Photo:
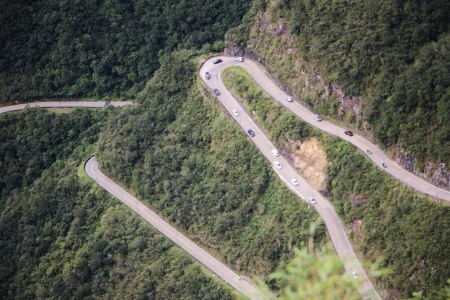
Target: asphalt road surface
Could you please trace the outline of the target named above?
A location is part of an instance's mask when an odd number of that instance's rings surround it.
[[[156,214],[110,179],[101,172],[98,167],[98,163],[94,156],[87,161],[85,166],[85,170],[89,177],[93,179],[102,187],[129,207],[167,237],[217,275],[237,290],[251,299],[265,299],[263,295],[251,285],[204,250],[175,229]]]
[[[243,62],[236,62],[233,57],[219,56],[224,62],[214,65],[211,58],[203,64],[199,73],[200,76],[210,88],[218,88],[222,95],[218,97],[221,102],[231,101],[224,85],[220,79],[220,74],[223,69],[233,65],[238,65],[246,69],[253,78],[260,86],[264,90],[276,101],[291,111],[306,122],[313,126],[338,137],[351,143],[365,153],[369,159],[386,172],[401,182],[422,193],[446,201],[450,201],[450,191],[444,190],[433,185],[421,179],[387,158],[383,152],[369,141],[361,136],[355,134],[351,137],[344,134],[346,130],[324,120],[320,122],[313,120],[315,114],[297,102],[287,102],[285,99],[288,95],[279,88],[256,63],[247,59]],[[211,75],[211,79],[206,81],[204,75],[207,70]],[[240,107],[235,103],[235,109]],[[386,169],[381,165],[386,163]],[[368,149],[372,154],[367,154]]]
[[[17,111],[22,110],[28,107],[56,108],[72,108],[76,107],[93,108],[103,108],[108,104],[114,107],[118,107],[130,105],[134,103],[130,101],[110,101],[112,102],[98,101],[87,102],[85,101],[52,101],[50,102],[35,102],[31,103],[14,105],[10,106],[2,107],[0,109],[0,114],[8,112]]]
[[[98,162],[92,156],[85,165],[85,170],[87,174],[106,190],[125,204],[138,214],[163,234],[170,239],[222,279],[244,295],[252,299],[265,299],[267,298],[244,279],[235,273],[204,250],[186,237],[131,195],[124,190],[118,185],[99,171]],[[71,108],[75,107],[96,108],[101,108],[106,106],[106,104],[116,107],[124,106],[134,104],[130,101],[126,102],[113,102],[106,103],[102,101],[92,102],[65,102],[38,102],[16,105],[0,108],[0,114],[15,111],[23,110],[29,107],[56,108]]]
[[[264,156],[272,163],[275,161],[281,162],[281,169],[274,168],[275,171],[288,187],[303,199],[309,203],[310,196],[315,199],[317,203],[309,205],[315,208],[325,222],[328,231],[337,253],[343,262],[349,277],[352,272],[356,272],[359,279],[362,283],[359,288],[359,292],[364,298],[379,299],[380,298],[357,258],[348,239],[343,225],[340,219],[334,210],[333,206],[319,193],[310,187],[303,178],[298,175],[297,173],[282,156],[275,157],[271,150],[276,148],[262,132],[245,111],[243,111],[239,103],[224,86],[220,76],[222,70],[232,65],[240,65],[246,69],[266,91],[270,92],[271,96],[283,102],[286,96],[253,62],[246,60],[243,62],[235,62],[233,58],[227,57],[220,57],[224,62],[217,64],[213,64],[211,59],[205,62],[200,69],[199,74],[211,89],[217,88],[221,94],[217,98],[245,132],[249,129],[254,130],[255,136],[250,138],[259,149]],[[311,124],[320,126],[319,128],[324,128],[333,130],[340,136],[340,131],[344,131],[331,124],[326,122],[313,122],[312,118],[313,114],[305,109],[297,103],[293,102],[289,108],[300,115],[304,119],[309,120]],[[207,81],[204,76],[207,71],[211,74],[211,78]],[[292,182],[291,179],[296,179],[299,183],[296,187]],[[232,110],[237,110],[240,116],[234,116]],[[355,136],[352,138],[359,138]]]

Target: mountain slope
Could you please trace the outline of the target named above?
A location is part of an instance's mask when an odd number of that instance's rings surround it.
[[[450,70],[450,26],[448,22],[449,3],[445,1],[377,1],[341,2],[292,0],[288,1],[257,1],[249,15],[244,18],[245,24],[228,32],[229,53],[237,53],[236,45],[244,48],[247,54],[263,59],[271,71],[287,90],[292,91],[317,112],[334,117],[338,121],[355,128],[379,143],[407,169],[443,187],[450,188],[450,173],[448,169],[450,162],[450,100],[449,96],[450,80],[449,76]]]
[[[0,35],[3,41],[0,45],[0,102],[47,97],[101,97],[105,96],[127,98],[133,97],[158,68],[158,59],[163,53],[172,51],[178,48],[186,49],[221,50],[223,43],[215,42],[222,40],[227,29],[231,26],[236,26],[249,7],[249,1],[219,1],[213,0],[177,1],[142,0],[124,1],[86,1],[78,2],[59,0],[21,1],[8,0],[0,2]]]
[[[291,258],[293,246],[300,247],[307,244],[310,225],[319,215],[308,209],[307,205],[295,196],[279,181],[267,162],[241,131],[231,120],[218,114],[216,110],[220,108],[209,95],[210,91],[205,90],[195,82],[196,65],[189,59],[190,53],[182,50],[162,59],[162,67],[148,83],[138,98],[140,104],[115,116],[100,140],[97,158],[104,172],[116,179],[172,222],[214,253],[218,253],[234,270],[264,276],[281,266]],[[325,230],[322,223],[315,233],[318,245],[325,241]],[[207,97],[202,99],[202,92]]]
[[[0,122],[7,118],[9,123],[3,122],[2,130],[13,133],[16,139],[8,140],[8,149],[16,149],[18,157],[8,156],[8,163],[19,166],[26,165],[26,175],[19,185],[4,190],[0,200],[0,297],[4,299],[89,299],[100,298],[123,299],[232,299],[230,288],[213,280],[199,264],[106,192],[100,188],[84,174],[83,162],[94,149],[98,131],[106,122],[109,110],[77,110],[71,113],[57,114],[34,109],[29,111],[0,116]],[[62,141],[57,139],[64,131],[63,123],[74,128],[70,140]],[[31,154],[21,146],[24,140],[40,146]],[[46,130],[49,135],[55,134],[55,139],[43,139],[36,143],[36,138],[40,136],[42,130]],[[4,182],[10,183],[17,176],[15,172],[6,172],[2,177]],[[53,151],[64,148],[56,160],[52,160]],[[77,128],[84,126],[84,132],[75,132]],[[20,125],[21,132],[15,132]]]

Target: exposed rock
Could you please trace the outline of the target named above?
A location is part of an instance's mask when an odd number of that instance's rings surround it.
[[[226,55],[233,56],[244,56],[245,52],[245,50],[238,47],[237,44],[231,41],[229,41],[227,42],[227,46],[224,50],[224,54]]]
[[[360,98],[350,95],[346,95],[336,83],[326,82],[316,69],[311,64],[300,57],[296,41],[296,36],[290,34],[290,30],[282,18],[272,22],[270,14],[266,12],[260,15],[251,30],[250,41],[245,49],[241,49],[232,41],[227,40],[227,47],[224,54],[235,56],[244,56],[259,62],[265,69],[280,88],[295,99],[307,106],[314,105],[320,105],[320,102],[337,101],[336,118],[344,120],[349,123],[359,120],[361,133],[368,137],[372,137],[370,126],[362,117],[362,110]],[[450,171],[438,162],[428,162],[424,167],[418,168],[416,159],[403,150],[400,145],[396,147],[393,157],[399,165],[423,179],[442,188],[450,189]],[[282,82],[277,78],[276,73],[269,64],[276,64],[276,60],[287,55],[291,63],[286,71],[285,66],[280,66],[282,72],[290,75]],[[318,95],[318,103],[303,101],[302,96],[313,94]],[[275,39],[280,40],[281,44],[270,51],[265,51]],[[265,54],[263,58],[260,53]]]
[[[288,29],[289,28],[285,25],[281,23],[280,23],[278,24],[277,25],[275,31],[275,36],[277,37],[282,35],[286,33]]]
[[[326,154],[319,141],[315,138],[310,138],[303,141],[295,141],[289,140],[284,147],[284,150],[288,152],[288,156],[290,161],[296,169],[298,169],[307,182],[313,187],[318,190],[323,189],[326,181],[327,159]]]
[[[332,196],[332,192],[326,188],[325,188],[323,189],[322,189],[319,191],[322,195],[323,196],[327,198]]]
[[[397,162],[407,170],[411,172],[414,172],[415,170],[415,159],[411,156],[403,149],[398,148],[399,151],[397,151]]]
[[[361,221],[363,220],[354,220],[349,224],[349,228],[350,230],[353,234],[353,238],[358,240],[358,242],[361,242],[364,238],[364,233],[362,229],[363,222]]]
[[[322,78],[317,71],[310,73],[322,87],[326,92],[322,94],[322,98],[328,98],[335,97],[339,102],[338,115],[341,119],[347,111],[352,111],[357,118],[361,118],[361,106],[359,98],[353,96],[347,95],[343,92],[337,84],[333,83],[326,83]]]
[[[398,164],[407,170],[418,176],[423,179],[439,187],[449,189],[450,187],[450,172],[445,168],[445,164],[438,163],[432,162],[427,162],[423,170],[422,171],[416,167],[417,163],[416,159],[399,146],[397,146],[396,156],[395,158]],[[431,196],[436,196],[435,194]]]

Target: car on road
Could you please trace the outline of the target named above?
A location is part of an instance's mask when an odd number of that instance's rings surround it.
[[[218,58],[217,58],[213,60],[213,64],[217,64],[222,62],[222,60]]]
[[[358,277],[356,272],[354,270],[352,273],[352,277],[355,279]]]
[[[221,95],[218,89],[213,89],[214,94],[217,96]]]
[[[284,99],[289,102],[293,102],[293,98],[290,96],[288,96]]]
[[[235,59],[234,60],[238,62],[243,62],[244,60],[244,58],[242,57],[235,57]]]
[[[239,116],[239,114],[237,110],[232,110],[232,111],[234,115],[235,116]]]
[[[383,161],[382,166],[385,168],[387,168],[386,162],[385,164]]]
[[[278,151],[276,150],[278,149],[272,149],[272,152],[274,156],[279,156],[280,155]]]
[[[343,133],[349,136],[353,136],[354,134],[350,131],[346,131]]]
[[[299,184],[299,182],[294,178],[292,178],[291,181],[295,186],[298,186]]]
[[[315,115],[313,116],[314,120],[319,121],[319,122],[323,120],[323,118],[319,115]]]
[[[371,155],[373,153],[368,149],[366,150],[367,154]]]
[[[255,135],[254,131],[250,129],[249,128],[248,133],[251,137],[254,137]]]
[[[275,160],[274,165],[277,169],[281,169],[282,168],[281,164],[277,161],[276,162]]]
[[[208,80],[210,79],[210,73],[209,72],[205,72],[205,79]]]
[[[315,199],[311,197],[310,196],[309,201],[310,203],[315,204],[317,203]]]

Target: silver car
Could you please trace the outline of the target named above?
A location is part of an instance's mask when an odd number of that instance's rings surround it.
[[[319,121],[319,122],[323,120],[323,118],[319,115],[315,115],[313,116],[314,120]]]

